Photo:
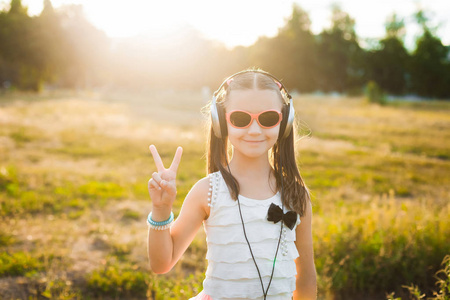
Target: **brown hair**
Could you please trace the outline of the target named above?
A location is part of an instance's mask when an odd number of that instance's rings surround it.
[[[293,126],[288,137],[283,139],[279,138],[272,148],[271,154],[270,158],[274,169],[274,175],[276,179],[276,186],[278,191],[283,191],[282,197],[284,206],[294,211],[303,216],[306,208],[306,204],[310,199],[309,191],[301,177],[295,160],[294,139],[295,126]],[[275,90],[283,103],[283,120],[287,119],[287,108],[288,104],[278,85],[270,75],[266,75],[264,71],[260,70],[248,70],[235,76],[217,93],[216,98],[216,105],[222,108],[221,111],[225,113],[225,104],[231,92],[234,90],[257,89],[262,90]],[[207,161],[208,173],[220,171],[230,191],[232,198],[236,200],[239,194],[240,188],[237,181],[229,171],[228,166],[228,135],[223,133],[221,138],[216,138],[211,124],[209,131],[207,153]],[[283,124],[282,124],[280,133],[284,131]],[[226,126],[226,124],[221,124],[221,126]]]

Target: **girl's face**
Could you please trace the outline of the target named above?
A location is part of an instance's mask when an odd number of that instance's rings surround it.
[[[267,158],[267,153],[273,146],[277,140],[279,132],[280,124],[270,128],[264,128],[259,125],[257,121],[253,119],[249,127],[243,128],[238,128],[231,126],[227,121],[228,137],[234,148],[234,155],[241,154],[250,158],[255,158],[265,155]],[[235,90],[231,92],[225,105],[227,113],[236,110],[241,110],[255,115],[267,110],[275,110],[281,113],[282,107],[282,101],[276,91],[272,90],[267,90],[250,89],[246,90]]]

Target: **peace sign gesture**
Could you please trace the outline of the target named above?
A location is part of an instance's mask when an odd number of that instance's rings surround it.
[[[152,154],[158,172],[154,172],[151,178],[148,183],[148,187],[149,193],[153,203],[153,208],[162,208],[171,209],[177,192],[176,187],[176,176],[178,167],[181,159],[182,153],[182,148],[178,147],[173,160],[170,167],[167,170],[164,166],[160,156],[155,146],[152,144],[149,148]]]

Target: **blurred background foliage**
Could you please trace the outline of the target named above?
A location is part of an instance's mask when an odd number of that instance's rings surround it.
[[[285,85],[300,92],[334,92],[352,94],[361,94],[368,82],[373,82],[389,95],[412,94],[427,98],[450,98],[450,69],[449,46],[443,45],[434,28],[429,26],[430,20],[427,13],[421,10],[417,11],[412,19],[422,29],[414,49],[407,49],[404,44],[405,22],[394,13],[385,23],[385,36],[363,48],[360,44],[368,44],[355,34],[355,20],[337,5],[332,6],[330,27],[317,34],[311,33],[311,22],[307,13],[298,5],[293,6],[291,15],[274,37],[260,37],[251,47],[238,46],[230,50],[220,43],[206,39],[196,30],[187,26],[169,35],[156,39],[144,35],[113,40],[96,28],[84,17],[82,5],[67,5],[54,10],[50,0],[44,0],[44,7],[40,15],[30,17],[20,0],[11,0],[10,7],[0,12],[0,80],[4,88],[11,89],[41,91],[44,87],[57,88],[122,88],[141,89],[154,87],[169,88],[199,88],[203,86],[215,87],[223,78],[224,74],[230,74],[250,66],[257,66],[285,79]]]

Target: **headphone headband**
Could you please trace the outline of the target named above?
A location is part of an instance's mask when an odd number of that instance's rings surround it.
[[[244,70],[233,74],[225,79],[219,87],[213,94],[214,100],[220,92],[224,85],[229,83],[233,78],[242,74],[249,73],[256,73],[260,74],[265,75],[273,79],[278,86],[280,87],[280,91],[283,90],[288,100],[288,103],[291,99],[292,101],[292,97],[287,91],[287,90],[281,81],[273,75],[267,72],[260,70]]]

